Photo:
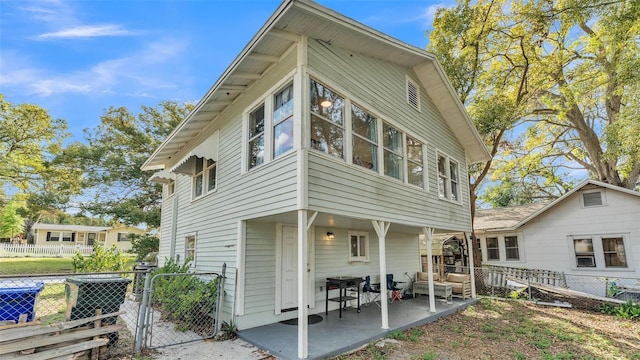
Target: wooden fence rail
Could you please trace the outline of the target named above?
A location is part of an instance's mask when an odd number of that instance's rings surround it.
[[[509,278],[517,279],[538,284],[550,285],[558,287],[568,287],[564,273],[555,271],[536,269],[527,269],[493,266],[484,268],[483,270],[486,278],[485,283],[489,286],[508,287],[507,282]]]
[[[92,255],[93,247],[85,245],[57,244],[26,244],[4,243],[0,243],[0,257],[12,257],[34,256],[47,257],[73,257],[78,250],[84,256]]]

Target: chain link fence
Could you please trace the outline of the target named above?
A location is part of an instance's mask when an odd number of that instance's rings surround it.
[[[93,318],[100,315],[110,315],[101,317],[101,327],[117,327],[118,331],[106,334],[108,345],[101,355],[101,359],[120,359],[146,348],[155,348],[213,337],[220,328],[219,312],[221,297],[217,295],[224,291],[223,274],[213,273],[154,274],[150,270],[131,272],[0,276],[0,333],[25,325],[30,328],[56,326],[66,329],[76,325],[79,319]],[[0,335],[0,348],[10,349],[3,341]],[[3,353],[0,349],[0,359]]]
[[[601,310],[603,306],[614,306],[623,304],[629,301],[640,303],[640,278],[634,277],[615,277],[567,274],[553,271],[529,269],[521,269],[502,267],[483,267],[474,269],[476,293],[481,296],[524,299],[536,302],[595,311]]]

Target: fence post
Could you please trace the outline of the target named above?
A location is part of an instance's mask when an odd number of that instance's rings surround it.
[[[143,291],[143,294],[139,311],[139,316],[137,325],[136,344],[135,342],[134,352],[137,353],[141,352],[143,339],[145,333],[146,324],[146,320],[147,306],[149,295],[150,289],[151,273],[151,269],[148,269],[145,275],[145,279]]]
[[[216,334],[221,330],[220,317],[221,311],[222,299],[224,296],[224,282],[226,275],[226,263],[223,263],[221,277],[220,275],[220,280],[218,283],[218,291],[216,304],[215,315],[216,316],[215,321],[215,328],[214,330]]]
[[[528,285],[528,300],[531,301],[532,299],[531,282],[531,272],[528,270],[526,270]]]

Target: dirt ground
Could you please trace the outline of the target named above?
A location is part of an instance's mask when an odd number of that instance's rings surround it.
[[[445,359],[449,360],[468,359],[640,359],[640,321],[624,320],[610,315],[564,308],[544,306],[512,301],[482,300],[481,302],[458,314],[441,319],[433,323],[400,333],[391,333],[388,338],[377,342],[351,354],[337,357],[341,360],[351,359]]]

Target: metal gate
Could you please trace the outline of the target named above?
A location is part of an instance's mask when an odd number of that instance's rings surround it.
[[[224,286],[226,263],[220,273],[211,272],[146,274],[144,289],[139,317],[135,351],[139,352],[142,347],[152,349],[207,339],[216,335],[221,328],[220,315]]]

